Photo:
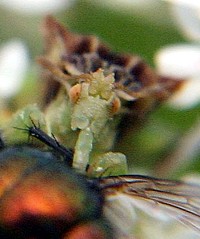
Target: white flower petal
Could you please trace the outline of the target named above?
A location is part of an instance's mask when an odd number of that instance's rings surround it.
[[[174,16],[176,20],[177,25],[185,35],[188,39],[194,40],[196,41],[200,41],[200,2],[197,0],[195,4],[199,6],[193,7],[186,5],[176,5],[172,6],[172,11]]]
[[[175,45],[167,47],[162,49],[156,54],[155,61],[157,70],[160,75],[165,76],[178,78],[182,78],[186,80],[184,87],[180,90],[171,98],[169,102],[171,106],[179,108],[189,108],[194,106],[200,102],[200,47],[196,45],[189,45],[186,44],[182,45]]]
[[[186,36],[187,37],[192,40],[200,41],[200,1],[198,0],[164,0],[171,4],[172,12],[176,21],[177,25]]]
[[[27,0],[1,0],[0,3],[1,4],[6,7],[13,10],[23,13],[32,14],[44,14],[53,13],[64,9],[70,6],[72,2],[76,1],[74,0]]]
[[[175,4],[179,5],[186,6],[193,8],[199,8],[200,10],[200,2],[197,0],[165,0],[165,1]]]
[[[181,78],[188,78],[192,77],[200,76],[200,46],[196,45],[182,44],[178,44],[180,45],[174,45],[163,48],[156,54],[155,59],[156,66],[158,73],[164,76],[167,76]]]
[[[27,50],[24,44],[19,40],[10,40],[12,41],[8,42],[0,48],[0,97],[4,98],[8,98],[14,95],[20,90],[28,65],[28,55]]]
[[[183,88],[172,97],[171,97],[169,101],[168,100],[169,105],[175,108],[183,109],[187,109],[196,106],[200,101],[200,77],[197,79],[191,79],[185,82]]]

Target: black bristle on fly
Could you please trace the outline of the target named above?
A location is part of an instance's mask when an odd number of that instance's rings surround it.
[[[22,130],[27,132],[29,137],[33,137],[37,139],[53,149],[56,153],[63,157],[65,162],[71,167],[72,166],[73,156],[73,150],[69,149],[62,145],[58,142],[53,134],[52,133],[52,137],[51,137],[46,133],[42,130],[40,129],[40,125],[37,127],[33,120],[30,117],[31,123],[32,121],[32,126],[30,126],[26,125],[26,128],[22,128],[14,127],[16,129]],[[1,140],[0,142],[0,147],[1,145]]]

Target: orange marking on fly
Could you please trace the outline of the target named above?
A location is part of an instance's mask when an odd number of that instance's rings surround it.
[[[106,228],[102,228],[101,222],[96,222],[98,223],[86,223],[82,225],[80,225],[74,228],[68,233],[67,234],[65,238],[65,235],[63,239],[104,239],[106,238],[105,229]]]
[[[64,196],[62,192],[58,192],[59,185],[53,187],[49,187],[49,184],[45,185],[36,181],[36,186],[28,185],[29,188],[17,187],[17,192],[13,192],[10,198],[8,196],[7,200],[2,203],[4,209],[2,213],[1,218],[6,224],[11,225],[21,220],[25,215],[29,215],[29,217],[37,218],[41,217],[52,218],[65,218],[66,221],[71,222],[76,218],[80,209],[70,197]]]
[[[0,175],[0,198],[4,192],[9,188],[12,188],[16,181],[18,181],[21,177],[22,174],[29,168],[34,166],[37,160],[33,159],[30,161],[28,161],[24,162],[23,158],[21,158],[17,156],[15,157],[13,156],[12,160],[5,160],[2,162],[1,160]]]

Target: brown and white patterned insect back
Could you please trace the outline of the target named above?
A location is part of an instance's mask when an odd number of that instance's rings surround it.
[[[56,20],[49,16],[45,20],[43,29],[46,45],[46,56],[39,58],[39,63],[51,73],[49,78],[54,80],[50,83],[57,85],[56,81],[69,81],[74,76],[78,76],[78,80],[81,74],[86,74],[97,71],[99,69],[103,69],[105,75],[114,74],[115,81],[114,84],[116,91],[119,91],[119,96],[126,100],[130,100],[144,98],[152,99],[155,104],[166,99],[182,85],[182,81],[175,79],[159,77],[144,61],[139,56],[126,54],[119,54],[113,52],[95,36],[87,36],[75,34],[71,32],[58,23]],[[47,92],[54,89],[47,88]]]

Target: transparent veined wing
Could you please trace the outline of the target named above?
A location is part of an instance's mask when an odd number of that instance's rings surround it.
[[[193,184],[176,181],[167,180],[137,175],[123,176],[101,178],[99,181],[101,187],[105,195],[106,200],[105,207],[105,213],[116,226],[121,234],[121,238],[133,238],[128,236],[133,230],[133,224],[136,223],[137,219],[135,208],[138,208],[156,219],[167,222],[169,220],[173,222],[173,220],[183,223],[183,229],[187,234],[192,228],[191,233],[194,231],[194,236],[189,238],[200,238],[200,186]]]

